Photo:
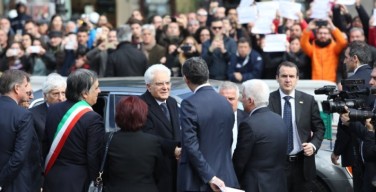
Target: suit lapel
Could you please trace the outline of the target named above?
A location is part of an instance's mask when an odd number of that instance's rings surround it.
[[[155,99],[152,96],[149,91],[146,91],[146,97],[145,97],[149,106],[150,113],[151,113],[161,121],[170,132],[172,132],[172,127],[171,123],[170,123]],[[170,109],[170,108],[167,103],[168,108]]]
[[[295,91],[295,119],[297,126],[299,123],[299,122],[302,110],[303,110],[304,101],[302,97],[302,95],[299,91]]]
[[[281,106],[281,102],[279,90],[276,91],[274,91],[271,95],[270,102],[269,106],[270,104],[272,111],[274,111],[276,113],[281,115],[282,116]]]

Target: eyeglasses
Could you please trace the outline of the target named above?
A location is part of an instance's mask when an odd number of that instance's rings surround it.
[[[221,27],[212,27],[213,30],[221,30],[223,28]]]

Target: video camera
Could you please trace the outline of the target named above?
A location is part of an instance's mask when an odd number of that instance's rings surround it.
[[[374,114],[368,110],[371,110],[366,102],[366,99],[369,94],[376,94],[376,89],[359,88],[365,85],[365,81],[362,79],[358,79],[350,80],[342,80],[341,83],[344,88],[344,91],[340,91],[336,90],[336,86],[325,86],[321,88],[315,90],[314,93],[318,95],[323,94],[328,96],[327,100],[322,102],[322,108],[325,113],[346,113],[345,106],[347,106],[350,110],[350,119],[356,121],[356,120],[370,118]]]

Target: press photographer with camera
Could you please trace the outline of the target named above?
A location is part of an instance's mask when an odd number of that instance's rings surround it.
[[[364,177],[365,169],[364,161],[362,155],[361,146],[364,139],[366,130],[363,122],[355,121],[355,119],[350,120],[348,107],[353,108],[357,108],[372,109],[374,98],[368,94],[352,94],[354,93],[371,88],[371,84],[367,84],[371,78],[370,74],[372,70],[368,64],[370,60],[370,53],[365,42],[353,41],[345,51],[345,60],[346,68],[348,73],[352,73],[347,80],[355,80],[360,79],[366,82],[361,85],[356,85],[342,84],[344,90],[338,95],[350,95],[347,101],[353,98],[357,106],[344,106],[344,111],[340,116],[340,120],[338,125],[336,139],[333,154],[332,152],[331,159],[334,164],[339,165],[338,160],[340,155],[342,160],[341,165],[344,167],[351,166],[353,173],[353,181],[354,191],[363,191],[369,187],[370,182],[367,182],[366,177]],[[333,106],[329,107],[333,109]]]

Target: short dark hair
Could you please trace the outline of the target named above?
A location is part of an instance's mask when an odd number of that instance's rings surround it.
[[[25,78],[26,78],[27,82],[30,82],[30,79],[29,74],[21,70],[13,69],[9,69],[2,73],[1,77],[0,78],[0,94],[2,94],[3,95],[11,92],[16,84],[22,84]]]
[[[288,67],[296,68],[297,74],[296,74],[298,78],[299,74],[299,70],[296,64],[293,63],[289,61],[282,61],[284,62],[280,63],[278,67],[277,66],[276,76],[279,76],[279,72],[281,67],[283,66]]]
[[[213,18],[213,19],[210,24],[211,27],[213,23],[216,22],[222,22],[223,24],[223,20],[218,18]]]
[[[130,18],[127,23],[131,26],[131,25],[136,24],[140,25],[141,27],[143,25],[142,21],[139,20],[134,18]]]
[[[200,57],[192,57],[184,62],[182,69],[182,73],[185,77],[185,78],[189,80],[192,84],[199,85],[203,84],[207,82],[209,78],[209,72],[208,67],[205,61]]]
[[[210,35],[210,39],[212,39],[214,35],[213,34],[209,27],[208,27],[204,26],[206,27],[201,27],[197,29],[196,33],[194,35],[195,38],[198,43],[201,44],[205,42],[201,42],[200,37],[201,32],[206,29],[207,30],[208,30]]]
[[[251,47],[252,47],[251,42],[244,37],[240,37],[238,41],[238,45],[241,43],[246,43]]]
[[[368,46],[365,42],[358,41],[354,41],[350,43],[348,47],[349,49],[349,56],[352,57],[355,55],[356,55],[361,65],[362,64],[368,64],[371,60],[371,56],[370,58],[371,53]]]
[[[37,26],[37,24],[34,20],[30,19],[26,21],[24,25],[25,26],[27,24],[31,23],[35,26]]]
[[[88,92],[94,83],[98,78],[97,74],[94,72],[87,69],[78,69],[70,74],[67,79],[66,98],[71,101],[76,102],[82,100],[82,94]]]
[[[116,110],[115,119],[116,123],[121,130],[123,131],[127,131],[134,132],[140,130],[144,125],[147,119],[148,110],[148,106],[147,105],[142,99],[137,96],[127,96],[122,98],[116,106]]]

